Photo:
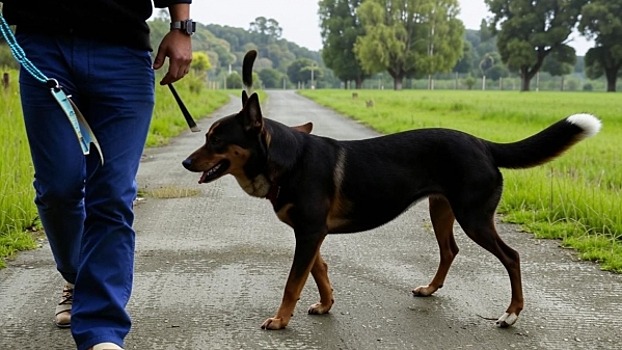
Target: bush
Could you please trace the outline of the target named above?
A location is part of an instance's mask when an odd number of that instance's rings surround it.
[[[226,88],[229,89],[241,89],[243,88],[243,84],[241,76],[236,72],[233,72],[227,76],[226,83],[227,84]]]

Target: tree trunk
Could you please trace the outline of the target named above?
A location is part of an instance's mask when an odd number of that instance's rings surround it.
[[[607,92],[616,92],[616,86],[618,69],[606,69],[605,74],[606,72],[607,86]]]
[[[355,81],[355,89],[357,89],[357,90],[362,88],[363,80],[364,79],[358,78]]]
[[[550,51],[538,54],[537,61],[533,66],[523,66],[520,68],[521,84],[521,91],[530,91],[530,84],[531,80],[539,71],[542,66],[543,61]],[[536,87],[539,88],[539,86]]]
[[[521,78],[521,91],[530,91],[530,81],[531,79],[527,77],[523,76]]]
[[[532,77],[533,79],[534,74],[530,74],[529,69],[528,67],[524,67],[520,69],[521,83],[521,91],[530,91],[530,84]]]
[[[402,90],[403,84],[403,76],[398,76],[394,77],[394,90]]]

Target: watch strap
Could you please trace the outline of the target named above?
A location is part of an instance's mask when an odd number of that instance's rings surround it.
[[[180,30],[185,33],[185,34],[190,35],[194,34],[196,31],[196,23],[191,19],[187,19],[189,20],[179,21],[174,21],[170,23],[170,29],[173,30]]]

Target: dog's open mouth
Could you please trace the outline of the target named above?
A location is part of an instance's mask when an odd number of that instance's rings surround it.
[[[205,170],[199,180],[199,184],[204,183],[208,183],[217,179],[223,175],[228,169],[230,165],[230,161],[225,159],[221,161],[213,167],[206,171]]]

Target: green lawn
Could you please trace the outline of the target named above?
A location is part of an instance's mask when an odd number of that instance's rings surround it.
[[[622,116],[620,112],[620,95],[612,93],[531,92],[527,93],[511,92],[406,90],[402,91],[360,90],[357,98],[353,98],[353,91],[337,90],[303,90],[301,94],[362,122],[382,133],[389,133],[416,128],[443,127],[461,130],[492,141],[509,142],[522,139],[567,116],[577,113],[592,113],[602,120],[603,128],[599,134],[578,144],[558,159],[537,168],[518,170],[504,170],[505,188],[499,211],[505,221],[521,224],[524,229],[541,238],[560,239],[564,245],[576,248],[582,258],[597,261],[603,269],[622,273],[622,158],[619,153],[622,148]]]

